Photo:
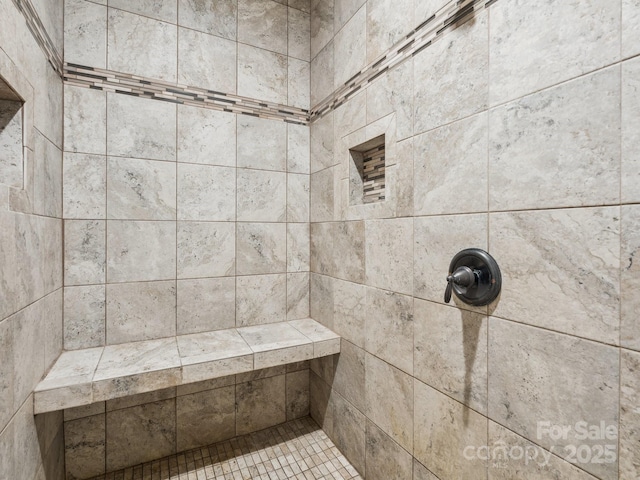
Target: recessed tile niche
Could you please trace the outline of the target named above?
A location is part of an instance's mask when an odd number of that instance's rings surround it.
[[[23,104],[22,100],[5,80],[0,75],[0,183],[8,186],[21,187],[23,184],[23,119],[22,110]]]
[[[368,204],[385,201],[385,135],[383,134],[350,149],[351,162],[350,169],[350,204],[355,205]]]

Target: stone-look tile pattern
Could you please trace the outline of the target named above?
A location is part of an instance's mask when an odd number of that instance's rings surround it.
[[[620,403],[620,444],[620,452],[619,469],[620,479],[631,479],[640,475],[640,453],[638,449],[638,441],[640,437],[640,413],[637,407],[637,397],[640,387],[638,380],[638,373],[640,369],[640,354],[622,349],[621,354]]]
[[[308,417],[296,420],[253,433],[246,434],[218,443],[187,451],[122,470],[96,476],[91,480],[114,480],[118,478],[140,479],[160,475],[168,480],[175,480],[190,477],[206,480],[222,480],[230,478],[240,478],[293,480],[297,479],[314,480],[333,478],[360,480],[358,473],[315,422]]]

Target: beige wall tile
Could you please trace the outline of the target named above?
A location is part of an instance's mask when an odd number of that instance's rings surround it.
[[[311,224],[311,271],[313,272],[331,275],[345,280],[349,280],[358,283],[363,283],[365,275],[364,266],[364,222],[336,222],[336,223]],[[313,187],[313,175],[312,177],[312,189]]]
[[[636,257],[640,247],[640,209],[636,206],[622,206],[621,211],[621,307],[620,344],[625,347],[640,351],[639,319],[637,313],[640,309],[640,301],[637,294],[640,283],[639,267]]]
[[[286,374],[286,412],[287,420],[299,418],[309,415],[309,369],[305,369],[299,371]]]
[[[177,231],[177,278],[196,278],[226,276],[234,275],[236,271],[236,225],[231,222],[178,222]]]
[[[64,17],[64,60],[67,62],[100,68],[106,68],[107,36],[107,7],[83,0],[65,0]]]
[[[206,278],[208,279],[177,280],[177,334],[180,335],[235,327],[235,278]]]
[[[232,40],[236,40],[237,34],[237,0],[178,0],[178,21],[179,25],[210,34],[215,35]]]
[[[297,173],[310,174],[310,127],[290,124],[287,124],[287,171],[291,173]]]
[[[287,54],[287,8],[281,4],[270,0],[259,2],[248,0],[238,0],[238,38],[239,42],[266,49],[283,54]]]
[[[633,126],[640,120],[640,60],[634,59],[622,64],[622,101],[621,106],[622,110],[621,125],[622,132],[621,197],[621,202],[640,202],[640,194],[637,187],[640,177],[640,136]],[[638,30],[640,37],[640,20]],[[636,8],[640,11],[640,7]]]
[[[343,339],[341,342],[341,353],[334,360],[333,369],[329,369],[325,376],[332,384],[333,389],[341,395],[344,399],[361,412],[366,412],[366,403],[365,362],[366,354],[365,350],[358,347]]]
[[[339,60],[340,68],[336,68],[334,72],[334,88],[338,88],[348,81],[351,77],[360,71],[366,64],[366,29],[361,27],[366,23],[367,8],[365,6],[349,17],[344,27],[336,27],[336,34],[334,38],[334,58]],[[345,2],[345,0],[337,0],[336,7]],[[361,5],[364,0],[357,0]],[[339,17],[335,18],[339,21]]]
[[[311,38],[311,58],[313,59],[325,46],[332,38],[334,34],[334,0],[310,0],[311,26],[310,34]]]
[[[619,472],[621,480],[632,479],[640,474],[640,452],[638,448],[640,435],[640,413],[637,407],[637,400],[640,388],[638,380],[638,373],[640,369],[640,357],[638,353],[625,350],[621,350],[620,395],[620,416],[619,445],[620,449]]]
[[[309,223],[287,223],[287,272],[305,272],[309,270],[310,266],[310,246]]]
[[[238,62],[237,91],[239,95],[281,104],[287,104],[287,89],[288,63],[286,55],[239,43],[238,48]],[[266,0],[266,2],[276,4],[270,0]],[[250,2],[259,5],[261,4],[257,2]]]
[[[308,11],[300,10],[289,5],[288,14],[288,55],[295,58],[309,62],[310,60],[310,15]]]
[[[308,272],[302,273],[287,273],[287,320],[292,320],[308,318],[310,313],[310,277]]]
[[[177,147],[177,162],[215,165],[232,167],[236,165],[236,116],[223,112],[190,106],[178,105],[177,132],[179,140]],[[192,0],[180,0],[189,4]]]
[[[366,268],[366,284],[410,295],[413,291],[413,278],[406,273],[411,271],[413,259],[413,219],[391,219],[389,220],[373,220],[365,222],[365,230],[366,246],[365,250]]]
[[[104,155],[107,150],[107,94],[102,91],[77,87],[70,85],[64,85],[64,151],[99,154]]]
[[[280,273],[286,272],[286,225],[282,223],[237,223],[237,274],[242,275],[248,275]]]
[[[285,222],[287,214],[287,174],[283,172],[272,172],[261,170],[238,169],[237,176],[237,220],[244,222]]]
[[[90,286],[83,286],[65,287],[64,292],[64,350],[71,350],[101,346],[105,344],[105,326],[106,294],[104,285],[94,285]]]
[[[236,172],[235,168],[202,165],[178,164],[178,192],[177,197],[178,219],[183,220],[220,221],[236,221]]]
[[[286,319],[286,274],[278,274],[276,275],[261,275],[237,277],[236,284],[236,326],[245,326],[279,322]]]
[[[64,426],[65,448],[65,464],[67,479],[83,479],[105,474],[106,434],[106,418],[105,413],[65,422]]]
[[[264,170],[286,171],[287,165],[287,123],[248,116],[237,116],[238,167],[243,167]]]
[[[333,434],[332,438],[336,445],[349,461],[359,472],[364,473],[365,469],[366,421],[365,415],[337,393],[332,396],[334,415],[341,420],[334,424]]]
[[[366,478],[369,480],[380,480],[392,478],[410,478],[412,470],[412,456],[405,450],[374,423],[368,420],[366,426]]]
[[[369,63],[375,60],[400,40],[404,39],[407,34],[415,27],[421,23],[421,20],[417,22],[414,19],[414,0],[388,1],[390,0],[369,0],[367,3],[367,62]]]
[[[64,267],[65,285],[97,284],[105,282],[105,270],[106,222],[98,220],[68,220],[64,222],[65,240],[65,263]]]
[[[269,426],[284,422],[286,418],[286,401],[285,374],[274,377],[238,384],[236,388],[237,415],[236,420],[236,430],[238,435],[256,431]]]
[[[84,154],[65,153],[63,160],[63,218],[90,219],[105,219],[107,211],[106,188],[106,158],[103,156]]]

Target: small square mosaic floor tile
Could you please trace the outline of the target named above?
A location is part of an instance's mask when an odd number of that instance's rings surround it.
[[[238,437],[201,448],[191,450],[133,467],[99,476],[91,480],[295,480],[362,480],[358,473],[327,436],[309,416],[258,432]]]

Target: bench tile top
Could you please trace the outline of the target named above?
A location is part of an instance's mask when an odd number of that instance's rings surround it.
[[[311,319],[300,320],[228,329],[167,338],[63,352],[45,377],[37,386],[34,393],[34,413],[43,413],[161,389],[260,369],[340,353],[340,336]]]

